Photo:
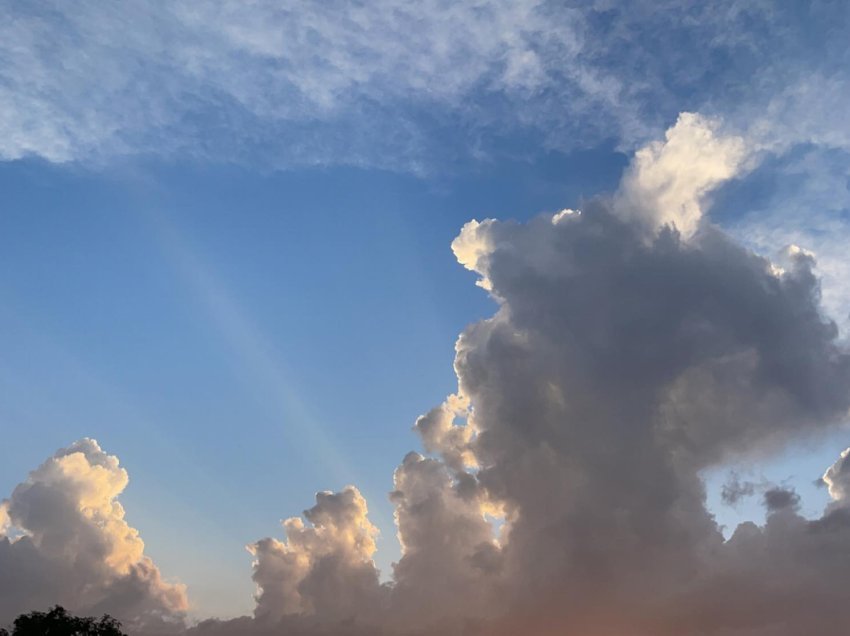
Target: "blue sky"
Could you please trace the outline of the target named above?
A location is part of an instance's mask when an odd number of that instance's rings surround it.
[[[418,445],[410,430],[414,420],[454,389],[453,343],[464,326],[491,313],[493,304],[454,259],[449,246],[461,226],[472,217],[526,218],[615,185],[626,159],[622,154],[606,148],[566,155],[552,153],[533,163],[516,161],[430,181],[404,174],[356,168],[314,168],[261,174],[238,167],[146,164],[94,171],[27,160],[3,164],[2,281],[3,417],[11,452],[0,467],[4,492],[9,492],[48,450],[89,435],[120,457],[132,480],[121,501],[166,574],[189,581],[200,613],[249,611],[251,606],[250,557],[242,547],[256,536],[274,533],[279,520],[309,506],[314,491],[357,483],[370,502],[371,517],[382,530],[380,561],[386,572],[398,554],[388,493],[397,459]],[[207,552],[222,554],[222,561],[208,562]]]
[[[755,3],[747,9],[730,2],[700,9],[678,2],[654,13],[651,1],[620,10],[615,3],[578,3],[570,12],[550,3],[402,4],[348,7],[311,2],[285,11],[273,4],[207,3],[181,10],[166,3],[127,3],[122,9],[86,1],[72,12],[60,3],[0,4],[0,290],[0,499],[52,452],[88,435],[121,459],[131,478],[121,500],[163,575],[188,583],[193,616],[234,616],[252,611],[251,558],[243,547],[258,537],[280,534],[278,522],[312,505],[314,491],[357,484],[381,533],[377,562],[385,575],[399,556],[391,505],[392,472],[407,451],[421,447],[411,430],[414,420],[458,388],[452,365],[455,339],[466,325],[491,315],[496,305],[455,258],[449,246],[467,220],[489,218],[527,220],[615,191],[636,149],[662,136],[684,110],[716,117],[725,133],[742,135],[752,152],[745,168],[713,194],[710,218],[759,253],[772,257],[791,242],[817,253],[827,312],[844,328],[850,306],[846,277],[850,226],[850,129],[843,119],[848,96],[847,10],[839,3]],[[829,496],[813,482],[850,442],[844,429],[800,447],[734,467],[749,479],[796,487],[807,515],[819,515]],[[717,495],[730,466],[711,473],[709,503],[723,525],[764,517],[758,499],[726,507]]]

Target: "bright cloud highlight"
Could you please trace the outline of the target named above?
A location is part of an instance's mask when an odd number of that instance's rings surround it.
[[[100,613],[108,612],[126,621],[131,628],[157,631],[181,625],[188,603],[184,586],[164,581],[157,567],[144,553],[144,545],[137,531],[126,522],[123,506],[116,500],[128,484],[128,475],[115,456],[107,455],[93,439],[83,439],[57,452],[29,475],[0,506],[0,624],[6,624],[19,613],[59,603],[78,612]]]

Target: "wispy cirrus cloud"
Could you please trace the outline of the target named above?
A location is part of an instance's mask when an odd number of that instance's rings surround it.
[[[83,1],[72,9],[62,3],[8,4],[2,10],[0,93],[0,156],[11,159],[34,154],[52,161],[104,161],[114,156],[148,154],[245,162],[267,167],[340,163],[408,170],[431,170],[447,159],[485,155],[520,133],[534,144],[564,150],[611,140],[629,149],[658,135],[683,109],[724,116],[734,128],[753,131],[765,146],[779,147],[804,141],[847,145],[847,127],[835,113],[848,94],[846,66],[827,53],[841,46],[846,10],[835,4],[788,5],[723,3],[639,2],[623,6],[607,2],[552,3],[536,0],[517,3],[494,0],[462,4],[433,0],[415,5],[389,0],[373,3],[240,3],[223,0],[186,5],[134,2],[115,5]]]

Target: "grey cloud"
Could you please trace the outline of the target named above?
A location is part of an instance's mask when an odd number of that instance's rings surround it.
[[[731,190],[721,212],[727,219],[733,210],[736,218],[725,221],[730,231],[749,246],[771,256],[791,244],[814,251],[817,259],[816,271],[823,284],[823,308],[845,331],[850,325],[850,294],[848,288],[850,277],[850,262],[846,257],[847,246],[850,241],[850,225],[847,213],[850,208],[850,155],[846,151],[832,147],[826,149],[805,145],[775,159],[765,161],[746,182]]]
[[[756,484],[750,481],[742,481],[737,473],[732,473],[723,485],[721,489],[721,498],[725,504],[735,506],[741,499],[752,496],[755,492]]]
[[[470,451],[470,442],[472,438],[474,426],[467,421],[466,425],[460,426],[458,420],[469,416],[468,403],[463,396],[451,395],[444,403],[417,419],[414,429],[420,436],[427,451],[441,454],[449,466],[455,471],[462,472],[464,468],[475,463]]]
[[[775,487],[768,490],[764,493],[764,503],[769,512],[776,512],[781,510],[790,509],[795,510],[799,507],[800,499],[799,495],[795,491],[779,487]]]
[[[396,472],[393,498],[403,552],[375,629],[391,633],[627,633],[634,636],[702,635],[783,636],[817,632],[846,621],[847,552],[850,530],[843,502],[843,463],[838,463],[823,477],[837,501],[820,519],[808,521],[797,514],[798,495],[778,487],[762,486],[770,513],[764,527],[742,523],[727,543],[706,507],[701,470],[755,454],[769,453],[845,421],[850,407],[850,352],[839,342],[835,325],[823,316],[813,257],[803,250],[788,250],[783,268],[747,250],[703,218],[690,226],[692,209],[622,211],[622,196],[587,201],[582,210],[540,216],[527,223],[491,220],[467,223],[452,246],[460,263],[475,272],[499,306],[493,317],[467,327],[456,343],[457,393],[418,420],[415,428],[434,458],[409,453]],[[327,629],[329,624],[316,615],[292,632]],[[693,185],[678,201],[700,201],[702,184]],[[719,145],[688,144],[689,153],[715,152]],[[679,233],[679,213],[687,215],[690,232]],[[504,520],[496,537],[486,515]],[[749,486],[731,484],[736,497]]]
[[[360,616],[371,618],[380,607],[382,591],[372,558],[377,531],[368,520],[366,502],[355,487],[349,487],[339,493],[319,492],[316,505],[303,513],[312,526],[305,526],[300,518],[290,518],[283,523],[286,533],[286,542],[264,539],[248,547],[255,557],[254,578],[259,590],[255,615],[260,621],[273,622],[291,614],[318,614],[328,619],[346,619]]]
[[[478,433],[474,449],[482,467],[477,476],[490,495],[513,510],[505,553],[506,568],[525,598],[556,593],[565,605],[561,625],[598,625],[612,630],[650,620],[655,634],[671,630],[652,615],[653,593],[671,593],[698,572],[707,570],[705,555],[721,549],[721,539],[703,507],[703,492],[696,471],[734,454],[772,444],[840,420],[848,410],[848,355],[835,344],[835,330],[817,311],[817,285],[805,260],[778,276],[767,261],[743,250],[713,228],[705,227],[687,243],[664,230],[650,247],[643,247],[631,229],[613,218],[603,202],[588,205],[581,216],[554,225],[545,217],[525,225],[497,223],[467,228],[485,248],[475,265],[502,304],[496,318],[467,330],[458,345],[459,386],[475,408]],[[628,618],[610,619],[606,607],[638,605]],[[557,256],[541,263],[540,254]]]
[[[715,595],[723,592],[715,577],[759,577],[763,564],[745,560],[729,573],[721,536],[705,511],[697,471],[733,455],[772,447],[845,418],[848,406],[848,355],[836,342],[836,329],[817,312],[818,290],[808,257],[799,259],[782,274],[711,227],[703,227],[688,243],[664,230],[650,247],[643,247],[630,228],[613,219],[604,202],[596,202],[565,224],[541,218],[526,225],[499,223],[467,227],[482,248],[475,265],[502,306],[492,320],[470,328],[459,341],[457,363],[460,387],[475,409],[478,432],[473,448],[481,468],[476,479],[510,512],[504,565],[520,603],[531,605],[551,595],[552,625],[653,634],[714,633],[721,629],[699,611],[677,617],[672,598],[703,583]],[[741,633],[756,633],[772,621],[756,607],[727,619]],[[764,603],[772,594],[747,582],[749,603]],[[815,593],[800,594],[800,603],[825,604]],[[832,622],[843,613],[843,604],[829,607]],[[793,625],[799,618],[783,615],[781,620]],[[800,550],[805,552],[806,535],[801,530]],[[700,602],[713,602],[704,590]],[[557,257],[540,263],[541,255]]]
[[[315,507],[284,523],[285,540],[266,538],[251,545],[258,591],[255,618],[203,622],[190,631],[197,636],[219,635],[615,633],[636,636],[793,636],[822,633],[848,621],[850,518],[846,504],[846,452],[823,477],[834,500],[820,519],[808,520],[797,514],[795,494],[773,487],[765,497],[770,512],[764,525],[741,524],[727,542],[706,507],[702,470],[776,450],[845,422],[850,408],[850,353],[822,311],[814,257],[801,248],[787,250],[781,267],[743,247],[705,217],[705,198],[711,188],[736,174],[725,137],[700,118],[684,118],[687,136],[668,135],[667,144],[687,141],[668,163],[664,143],[634,163],[618,193],[586,202],[580,210],[541,215],[526,223],[490,220],[468,222],[452,246],[461,265],[475,272],[498,306],[493,316],[467,327],[456,342],[457,391],[414,424],[430,457],[410,452],[395,472],[392,496],[403,553],[388,584],[381,584],[373,562],[375,529],[368,519],[367,504],[355,487],[318,495]],[[41,553],[68,552],[85,555],[84,563],[133,570],[142,553],[134,540],[122,551],[68,512],[69,502],[88,501],[89,493],[119,493],[125,477],[111,461],[92,451],[90,460],[61,458],[44,465],[1,511],[0,526],[26,525],[33,536],[1,544],[19,571],[39,582]],[[676,165],[717,163],[723,167],[708,182],[676,173]],[[72,462],[99,479],[73,480],[57,468]],[[652,176],[673,174],[674,197]]]
[[[486,585],[500,565],[500,551],[493,539],[491,527],[484,517],[487,501],[483,501],[473,479],[455,479],[442,461],[409,453],[395,473],[395,488],[391,497],[396,506],[396,517],[403,555],[394,568],[393,611],[403,624],[426,624],[436,618],[448,616],[474,618],[488,613],[493,600]]]

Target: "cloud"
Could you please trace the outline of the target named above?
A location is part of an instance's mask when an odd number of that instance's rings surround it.
[[[683,113],[666,133],[664,142],[655,141],[638,150],[630,167],[626,172],[614,202],[614,211],[623,218],[636,220],[646,225],[653,232],[665,225],[670,225],[687,237],[695,232],[704,213],[704,200],[708,192],[737,174],[746,156],[744,140],[739,136],[717,136],[718,122],[712,121],[693,113]]]
[[[355,487],[317,494],[315,506],[283,522],[285,539],[264,538],[250,545],[257,588],[255,615],[230,621],[207,620],[187,630],[193,636],[363,634],[627,633],[633,636],[792,636],[823,631],[847,620],[846,593],[850,537],[845,454],[822,477],[834,500],[817,520],[799,515],[799,495],[785,487],[761,484],[768,516],[762,526],[744,522],[726,539],[707,508],[703,472],[757,454],[771,453],[846,422],[850,405],[850,352],[822,310],[815,255],[800,246],[786,249],[776,263],[749,250],[711,222],[708,197],[743,168],[742,141],[701,116],[684,114],[662,141],[639,151],[615,193],[586,201],[580,209],[541,215],[524,223],[491,219],[466,223],[451,246],[460,264],[475,273],[498,306],[492,316],[466,328],[456,342],[457,389],[413,425],[429,455],[409,452],[394,473],[393,505],[402,554],[388,582],[382,582],[373,560],[377,530],[368,519],[367,503]],[[180,627],[187,600],[182,586],[164,582],[116,499],[127,485],[127,473],[92,440],[83,440],[49,458],[0,505],[0,617],[58,602],[80,612],[115,612],[137,633]],[[755,485],[728,483],[729,502],[755,491]]]
[[[736,473],[732,473],[727,481],[723,485],[721,489],[721,499],[725,504],[734,506],[740,501],[745,498],[751,496],[755,493],[756,484],[750,481],[741,481],[740,476]]]
[[[126,523],[123,506],[116,500],[128,483],[128,476],[116,457],[105,454],[94,440],[83,439],[57,452],[29,475],[0,506],[0,624],[8,623],[19,613],[60,604],[76,612],[98,614],[107,612],[125,621],[132,628],[153,631],[179,626],[188,605],[184,586],[164,581],[154,563],[144,555],[144,545],[137,531]]]
[[[773,257],[789,245],[797,245],[813,252],[816,258],[816,270],[823,284],[823,308],[839,325],[845,333],[850,323],[850,265],[845,255],[850,235],[850,154],[842,150],[825,150],[806,145],[789,152],[781,157],[766,161],[745,181],[738,186],[739,192],[724,203],[729,212],[734,211],[734,216],[727,213],[725,224],[732,233],[751,247]]]
[[[796,510],[799,506],[800,498],[798,494],[792,490],[779,487],[775,487],[768,490],[764,493],[764,502],[769,512],[774,512],[787,509],[792,509]]]
[[[430,0],[413,5],[397,0],[382,0],[365,5],[319,2],[300,3],[212,1],[186,6],[134,0],[118,8],[91,1],[76,3],[72,11],[64,3],[10,4],[0,10],[0,157],[10,160],[33,155],[55,162],[78,161],[98,165],[122,156],[153,155],[249,164],[275,168],[297,165],[348,164],[421,172],[495,153],[510,140],[525,136],[536,150],[540,145],[565,151],[611,141],[628,151],[657,136],[680,111],[698,111],[723,118],[779,153],[799,142],[847,148],[850,136],[840,114],[850,86],[843,57],[846,46],[846,8],[840,3],[740,3],[733,0],[696,5],[678,0],[644,0],[623,5],[603,0],[562,4],[487,0],[468,5]]]
[[[835,500],[819,520],[798,514],[799,495],[783,487],[763,484],[767,518],[763,526],[742,523],[727,541],[705,504],[704,471],[750,455],[769,453],[846,422],[850,406],[850,351],[837,339],[837,327],[822,315],[814,258],[805,249],[788,250],[781,267],[742,246],[704,218],[679,232],[682,202],[698,204],[702,215],[705,195],[734,171],[724,169],[698,180],[690,165],[719,156],[720,165],[731,166],[739,144],[687,116],[668,134],[666,142],[638,155],[616,194],[586,202],[580,212],[541,215],[526,223],[486,220],[469,222],[452,245],[459,262],[479,276],[498,306],[493,316],[467,327],[456,342],[457,392],[420,418],[414,426],[431,456],[408,453],[393,476],[398,535],[404,550],[390,583],[379,587],[371,569],[364,589],[359,579],[329,597],[326,613],[285,600],[303,593],[303,581],[351,581],[312,555],[340,554],[339,560],[369,569],[371,546],[364,550],[354,547],[367,528],[355,491],[321,495],[318,507],[307,512],[314,528],[306,529],[298,521],[287,522],[288,543],[257,553],[258,614],[263,612],[267,592],[281,610],[276,623],[239,620],[198,625],[197,633],[388,634],[622,633],[630,636],[792,636],[822,632],[846,622],[850,518],[845,505],[844,455],[823,477]],[[351,502],[345,523],[323,510],[322,499]],[[350,591],[367,589],[380,596],[380,603],[350,603]],[[730,500],[756,490],[737,483]],[[673,184],[675,195],[658,194],[657,183]],[[642,179],[641,175],[664,174],[664,179]]]
[[[827,486],[829,490],[830,495],[837,504],[842,506],[846,506],[850,497],[850,447],[841,453],[840,457],[825,473],[822,479]]]
[[[249,550],[255,557],[253,578],[259,588],[255,617],[266,622],[275,621],[292,614],[318,614],[328,619],[344,619],[354,616],[373,616],[381,604],[382,589],[372,557],[375,550],[376,528],[368,521],[366,501],[356,488],[350,486],[338,493],[322,492],[316,495],[316,505],[303,513],[312,526],[308,528],[298,516],[282,522],[287,536],[285,543],[269,538],[250,545]]]
[[[470,417],[468,400],[462,395],[450,395],[445,402],[417,419],[414,429],[420,436],[427,451],[442,454],[450,468],[456,471],[461,471],[467,467],[471,467],[475,465],[474,457],[470,451],[470,442],[473,436],[474,426],[467,421],[465,426],[456,425],[458,419]]]
[[[426,625],[439,618],[475,618],[488,615],[492,608],[493,599],[488,582],[498,575],[501,565],[501,554],[485,515],[491,507],[485,493],[467,472],[455,472],[443,461],[410,452],[395,472],[391,499],[396,505],[395,516],[403,555],[394,568],[394,582],[391,611],[393,620],[404,627]]]
[[[367,6],[310,2],[294,8],[275,2],[240,3],[224,0],[187,7],[133,1],[116,11],[88,1],[71,11],[59,3],[41,7],[7,7],[0,29],[0,58],[4,59],[0,103],[3,107],[1,158],[12,159],[34,154],[52,161],[96,161],[117,155],[163,154],[278,165],[336,163],[415,169],[432,154],[427,123],[440,126],[449,113],[460,115],[464,98],[473,93],[533,96],[548,80],[535,46],[542,33],[554,51],[573,57],[577,52],[572,13],[557,15],[557,29],[551,27],[540,3],[483,2],[473,7],[432,0],[416,7],[393,0]]]

